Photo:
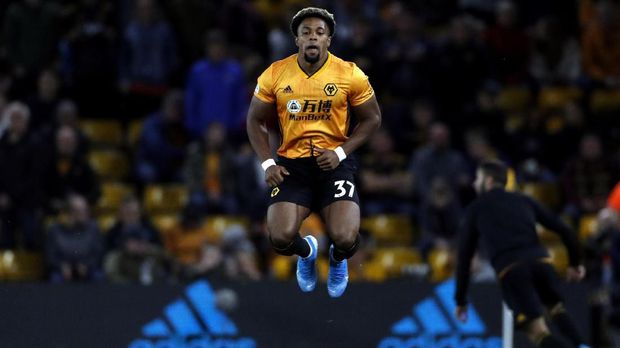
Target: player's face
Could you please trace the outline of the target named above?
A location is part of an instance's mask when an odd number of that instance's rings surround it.
[[[309,63],[313,64],[318,62],[327,55],[327,50],[331,42],[331,34],[325,21],[319,18],[310,17],[303,20],[298,27],[298,35],[295,40],[296,44],[299,49],[299,54],[303,56],[304,60]]]

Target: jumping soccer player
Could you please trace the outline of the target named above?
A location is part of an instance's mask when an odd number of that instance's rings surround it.
[[[455,297],[457,306],[455,316],[462,321],[467,321],[467,307],[466,296],[470,275],[470,264],[480,238],[496,272],[501,288],[503,299],[514,314],[517,328],[525,330],[528,337],[537,347],[566,347],[564,341],[551,334],[543,316],[545,307],[550,317],[564,336],[576,346],[585,347],[584,342],[576,326],[565,310],[558,288],[558,277],[549,261],[549,256],[545,248],[540,244],[536,230],[536,221],[559,234],[568,251],[570,265],[567,270],[568,281],[580,281],[585,275],[585,269],[581,264],[577,241],[573,233],[566,225],[529,197],[504,190],[507,179],[507,168],[503,163],[494,161],[482,163],[478,169],[474,186],[479,196],[468,208],[459,236],[457,275],[457,281]]]
[[[299,231],[302,221],[313,211],[319,212],[326,225],[327,232],[332,242],[329,252],[330,257],[327,287],[330,297],[340,297],[345,290],[348,282],[347,259],[354,255],[359,244],[360,207],[354,177],[357,165],[351,154],[380,126],[381,116],[378,104],[367,76],[353,63],[344,61],[328,52],[335,28],[334,16],[324,9],[309,7],[297,12],[290,25],[299,52],[269,66],[259,77],[247,118],[247,130],[250,141],[262,163],[266,181],[272,188],[267,217],[267,226],[273,248],[281,255],[299,255],[296,275],[301,291],[308,292],[315,288],[317,279],[315,264],[317,253],[317,240],[312,236],[301,238]],[[277,161],[272,158],[266,124],[278,124],[281,135]],[[350,110],[356,116],[358,123],[349,136]]]

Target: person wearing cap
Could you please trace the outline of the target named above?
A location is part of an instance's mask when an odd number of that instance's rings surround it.
[[[360,207],[354,176],[357,169],[357,162],[353,154],[381,124],[381,113],[373,90],[366,75],[353,63],[342,60],[328,51],[336,26],[333,15],[324,9],[309,7],[301,10],[292,18],[291,29],[298,52],[269,66],[260,76],[248,111],[247,122],[248,137],[262,164],[267,184],[271,187],[270,202],[267,214],[267,226],[272,246],[280,255],[299,255],[297,266],[297,281],[302,291],[307,292],[314,290],[317,280],[315,265],[317,254],[317,240],[312,236],[301,237],[299,230],[302,221],[313,211],[318,212],[324,221],[331,243],[329,251],[330,258],[327,287],[330,297],[340,297],[345,291],[348,281],[347,259],[354,255],[359,245]],[[268,127],[277,128],[280,134],[280,142],[275,160],[271,154]],[[352,127],[349,112],[359,121]]]

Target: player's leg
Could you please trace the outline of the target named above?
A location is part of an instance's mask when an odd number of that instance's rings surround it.
[[[334,202],[322,209],[321,213],[324,220],[328,234],[333,243],[330,247],[330,252],[328,280],[328,292],[331,297],[340,297],[345,290],[348,282],[348,270],[347,259],[353,256],[359,247],[360,208],[358,204],[352,201],[344,200]]]
[[[579,329],[564,307],[563,300],[558,287],[560,280],[552,266],[549,263],[537,263],[532,266],[532,271],[535,281],[534,283],[538,293],[547,310],[549,317],[564,337],[568,338],[575,346],[585,346],[585,341],[582,336]]]
[[[525,263],[521,263],[511,267],[509,271],[500,278],[500,282],[502,295],[507,305],[513,312],[515,319],[515,325],[517,329],[522,330],[536,347],[568,347],[565,342],[556,336],[552,335],[544,320],[543,314],[544,310],[542,303],[533,284],[534,280],[530,271],[529,264]]]

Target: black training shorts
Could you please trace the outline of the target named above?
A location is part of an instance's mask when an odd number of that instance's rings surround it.
[[[543,315],[545,308],[550,309],[557,304],[563,301],[559,291],[559,279],[552,265],[541,260],[533,260],[531,261],[522,261],[512,266],[500,280],[501,289],[504,300],[513,313],[517,327],[521,327],[533,320]]]
[[[333,202],[343,200],[353,201],[359,205],[359,198],[355,182],[354,175],[357,169],[357,164],[354,158],[348,157],[333,170],[329,171],[322,171],[316,162],[316,157],[310,157],[294,159],[278,157],[277,164],[286,168],[290,175],[285,175],[282,183],[270,191],[270,205],[279,202],[289,202],[306,207],[317,212]]]

